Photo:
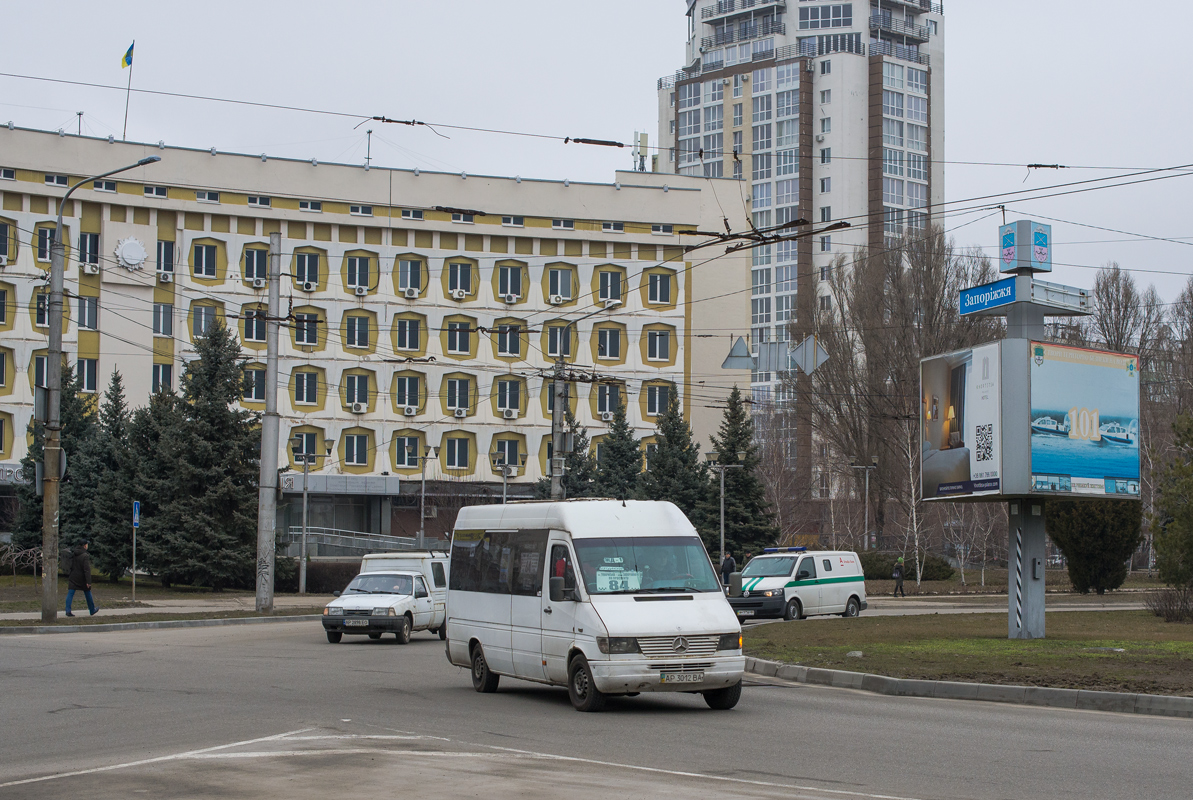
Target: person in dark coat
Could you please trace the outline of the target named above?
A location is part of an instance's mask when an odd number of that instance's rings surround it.
[[[74,616],[71,610],[75,591],[83,591],[84,593],[91,616],[95,615],[99,610],[94,601],[91,590],[91,566],[88,551],[89,543],[85,541],[75,549],[71,566],[68,577],[68,589],[65,601],[65,615],[69,617]]]
[[[897,596],[902,592],[903,596],[906,596],[903,585],[904,581],[904,558],[899,556],[894,567],[892,575],[895,581],[895,588],[893,596]]]
[[[730,574],[736,571],[737,567],[735,559],[729,552],[723,553],[723,560],[721,566],[723,585],[728,586]]]

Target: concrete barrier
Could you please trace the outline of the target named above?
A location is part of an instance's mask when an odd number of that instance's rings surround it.
[[[1118,693],[1114,692],[1079,690],[1077,700],[1076,707],[1080,709],[1126,713],[1133,713],[1136,706],[1137,694]]]

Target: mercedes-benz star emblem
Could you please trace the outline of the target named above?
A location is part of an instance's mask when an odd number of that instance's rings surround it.
[[[672,644],[673,650],[678,653],[685,653],[689,646],[689,641],[684,637],[680,636],[675,639]]]

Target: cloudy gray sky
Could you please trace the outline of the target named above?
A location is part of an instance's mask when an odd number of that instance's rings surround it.
[[[123,85],[129,76],[118,61],[132,39],[137,39],[133,87],[457,125],[628,141],[636,130],[656,130],[656,79],[681,67],[685,29],[684,0],[613,0],[586,3],[539,0],[423,2],[158,2],[58,0],[54,23],[37,3],[7,4],[4,27],[27,34],[9,39],[0,53],[0,72]],[[1193,28],[1193,3],[1158,0],[1139,6],[1106,0],[945,0],[947,200],[968,208],[972,198],[1193,162],[1189,131],[1193,52],[1182,34]],[[133,94],[129,119],[129,139],[355,163],[364,161],[367,128],[373,128],[372,157],[380,165],[583,180],[612,180],[612,170],[630,167],[629,152],[532,138],[443,129],[444,139],[429,130],[356,119]],[[1007,198],[1010,218],[1035,214],[1071,222],[1054,222],[1056,281],[1092,286],[1093,268],[1115,259],[1171,300],[1193,272],[1193,225],[1188,220],[1190,176],[1025,202]],[[0,77],[0,120],[30,127],[76,130],[76,111],[83,111],[83,133],[119,136],[125,104],[122,92]],[[957,243],[995,248],[997,216],[955,229]],[[1026,170],[1027,162],[1100,169]],[[980,166],[955,162],[997,162],[1018,166]],[[1073,221],[1127,233],[1079,227]],[[951,227],[981,215],[949,220]],[[1137,234],[1180,241],[1155,242]]]

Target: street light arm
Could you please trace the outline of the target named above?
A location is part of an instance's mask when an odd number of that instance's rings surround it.
[[[111,171],[89,177],[69,187],[67,191],[60,201],[56,225],[56,239],[60,237],[62,226],[62,219],[65,202],[76,189],[85,184],[132,169],[161,161],[161,156],[150,156],[140,160],[134,164],[124,166]]]

